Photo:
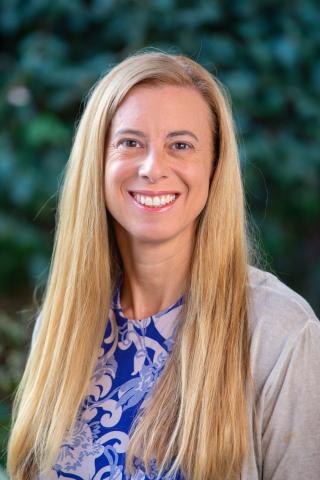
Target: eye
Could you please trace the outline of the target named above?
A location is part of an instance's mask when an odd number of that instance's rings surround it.
[[[140,142],[134,139],[122,139],[118,142],[117,146],[118,146],[126,148],[141,148],[142,146]]]
[[[190,144],[186,142],[174,142],[176,143],[172,144],[172,148],[175,150],[188,150],[193,148],[193,145]]]

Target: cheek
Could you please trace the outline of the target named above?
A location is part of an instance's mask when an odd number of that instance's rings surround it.
[[[189,177],[190,181],[190,188],[192,189],[193,193],[191,198],[195,208],[198,210],[202,210],[205,206],[208,198],[210,183],[210,169],[208,166],[200,165],[190,173]]]
[[[197,188],[200,192],[205,191],[204,192],[208,189],[210,178],[211,169],[209,165],[205,165],[201,163],[195,163],[191,165],[184,165],[184,168],[180,170],[180,175],[186,184],[191,188]]]
[[[108,206],[112,205],[112,199],[115,195],[116,186],[118,182],[119,172],[119,164],[110,159],[109,158],[106,162],[104,174],[104,194],[106,206],[108,209]]]
[[[128,178],[133,175],[134,167],[131,163],[114,159],[109,159],[106,161],[104,179],[106,187],[113,188],[123,182]]]
[[[123,197],[126,186],[129,186],[129,180],[134,176],[135,168],[132,162],[127,162],[113,158],[111,159],[109,158],[106,162],[104,176],[104,194],[105,204],[108,209],[112,210],[116,209],[118,204],[118,200]]]

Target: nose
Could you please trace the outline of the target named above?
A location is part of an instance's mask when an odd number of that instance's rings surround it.
[[[168,165],[167,165],[165,152],[155,148],[149,151],[147,155],[143,158],[139,167],[138,173],[141,178],[148,179],[151,183],[155,183],[162,178],[168,178]]]

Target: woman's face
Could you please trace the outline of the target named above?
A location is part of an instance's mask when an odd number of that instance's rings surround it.
[[[106,155],[105,174],[105,199],[107,208],[113,217],[116,232],[133,241],[157,243],[180,237],[182,241],[188,234],[194,232],[197,218],[206,204],[213,161],[212,119],[209,108],[200,93],[193,88],[169,86],[137,86],[130,91],[114,115],[109,132]]]

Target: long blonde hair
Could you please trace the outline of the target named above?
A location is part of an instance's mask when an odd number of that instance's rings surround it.
[[[72,427],[87,391],[105,329],[115,280],[122,267],[110,219],[106,211],[103,188],[106,137],[112,117],[127,93],[137,84],[168,84],[196,88],[208,103],[213,117],[214,154],[215,169],[206,206],[199,216],[181,327],[172,354],[154,390],[151,401],[146,403],[134,425],[127,454],[127,469],[132,472],[133,457],[139,455],[147,467],[154,458],[159,468],[174,475],[179,468],[187,479],[200,480],[227,479],[239,473],[247,448],[247,396],[249,365],[249,348],[246,293],[247,251],[243,190],[232,117],[227,99],[220,84],[201,66],[187,57],[146,51],[123,61],[100,80],[91,94],[78,128],[68,165],[59,205],[57,230],[49,278],[41,310],[41,323],[38,334],[32,347],[14,405],[13,424],[8,453],[8,470],[14,480],[32,479],[39,472],[49,469],[57,455],[64,436]],[[117,326],[112,324],[113,339],[117,339]]]

